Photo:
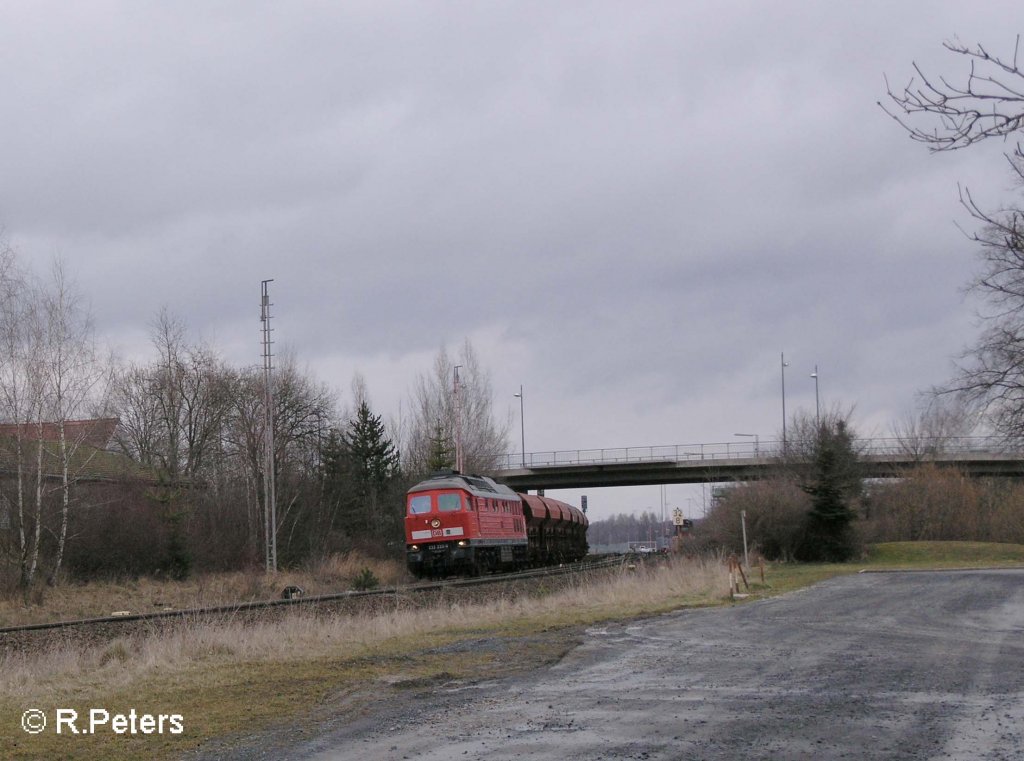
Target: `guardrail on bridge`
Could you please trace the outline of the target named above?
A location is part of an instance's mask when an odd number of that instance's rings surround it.
[[[780,459],[786,454],[810,450],[807,442],[787,441],[785,445],[780,440],[746,441],[652,446],[548,451],[499,455],[494,465],[497,472],[551,467],[656,462],[686,463],[699,461],[748,460],[763,461]],[[954,459],[959,455],[1024,456],[1019,447],[1010,445],[1004,437],[976,436],[972,437],[923,437],[914,439],[888,438],[859,439],[854,442],[858,452],[863,458],[936,459]]]

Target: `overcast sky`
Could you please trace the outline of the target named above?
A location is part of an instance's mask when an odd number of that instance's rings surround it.
[[[787,410],[814,409],[814,365],[818,365],[822,404],[856,405],[855,426],[864,435],[882,435],[914,405],[916,392],[949,378],[952,358],[975,336],[974,307],[961,291],[976,265],[975,250],[955,224],[971,225],[957,203],[957,182],[968,185],[983,206],[999,206],[1011,190],[1001,144],[981,145],[959,154],[932,155],[909,139],[878,107],[886,82],[905,85],[913,63],[958,78],[966,63],[940,46],[953,36],[1008,54],[1013,48],[1020,2],[378,2],[26,2],[0,3],[0,225],[22,259],[42,270],[57,255],[92,302],[100,335],[127,357],[147,356],[147,323],[163,304],[239,366],[259,362],[259,281],[271,277],[278,340],[346,401],[353,372],[363,373],[376,411],[392,416],[442,344],[454,349],[468,337],[492,375],[499,415],[512,414],[511,449],[519,448],[519,385],[525,387],[526,451],[733,441],[737,431],[774,439],[781,427],[780,352],[786,352]],[[590,492],[591,516],[657,505],[658,489]],[[692,513],[685,490],[671,486],[668,499]]]

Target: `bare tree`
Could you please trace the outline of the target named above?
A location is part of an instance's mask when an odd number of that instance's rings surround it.
[[[316,525],[320,508],[320,450],[324,432],[336,425],[336,401],[332,391],[299,369],[294,357],[286,352],[280,355],[276,371],[274,400],[275,412],[274,462],[278,500],[277,523],[278,535],[285,560],[300,555],[299,545],[316,540],[304,528]],[[262,528],[259,516],[267,495],[263,494],[266,440],[262,371],[248,369],[236,374],[231,395],[232,405],[225,425],[226,445],[238,468],[237,477],[244,481],[246,498],[246,523],[252,550],[257,554]]]
[[[969,237],[979,245],[981,271],[968,286],[983,299],[985,306],[978,312],[984,326],[977,342],[962,354],[957,363],[957,375],[945,390],[960,396],[969,403],[978,404],[989,413],[997,430],[1014,438],[1024,436],[1024,210],[1010,207],[991,213],[982,211],[964,190],[965,204],[972,216],[982,224],[981,230]],[[1024,157],[1012,156],[1011,162],[1019,184],[1024,184]]]
[[[1012,58],[1008,59],[991,55],[980,43],[971,48],[956,39],[942,43],[947,50],[968,60],[968,70],[960,85],[945,76],[929,76],[914,62],[915,77],[899,91],[886,84],[890,107],[880,104],[908,133],[911,138],[926,145],[933,151],[957,150],[990,138],[1005,138],[1018,135],[1024,125],[1024,73],[1017,62],[1021,35],[1017,35]],[[924,117],[924,126],[919,126],[919,117]]]
[[[31,585],[39,566],[44,502],[51,491],[58,492],[60,505],[54,562],[48,581],[55,581],[63,561],[68,532],[73,486],[81,469],[88,466],[90,457],[79,450],[90,432],[84,424],[67,425],[85,411],[102,382],[105,366],[98,358],[91,317],[80,295],[68,280],[61,262],[54,262],[50,280],[44,284],[14,267],[13,253],[9,249],[0,256],[0,414],[8,424],[4,443],[15,472],[13,498],[18,548],[21,586]],[[55,489],[46,486],[56,469],[58,485]]]
[[[207,476],[211,460],[217,456],[224,419],[230,406],[230,373],[216,352],[206,345],[189,343],[185,323],[163,307],[151,323],[151,339],[159,358],[149,365],[131,365],[117,373],[111,400],[118,413],[120,424],[116,439],[121,450],[138,462],[150,468],[169,484],[177,484],[181,479],[194,480]]]
[[[978,426],[978,412],[960,398],[949,395],[928,394],[922,397],[922,406],[893,424],[893,434],[901,450],[918,462],[932,459],[954,447],[956,439],[971,436]]]
[[[187,344],[185,323],[163,307],[151,323],[151,340],[159,355],[157,362],[150,369],[151,397],[158,412],[157,422],[161,445],[155,453],[160,472],[173,484],[183,477],[190,477],[197,473],[204,454],[202,447],[216,429],[218,412],[211,410],[203,403],[209,400],[216,361],[211,352]],[[213,425],[204,425],[205,420]]]
[[[403,465],[410,474],[424,474],[430,470],[430,464],[439,447],[453,454],[459,437],[464,457],[464,469],[468,472],[484,472],[493,467],[497,458],[508,450],[509,420],[499,421],[493,413],[493,394],[489,374],[481,365],[471,344],[467,339],[455,361],[443,347],[435,358],[433,372],[418,376],[411,403],[412,415],[411,428],[404,442]],[[459,397],[454,396],[455,365],[459,366]]]
[[[40,312],[37,284],[18,268],[13,250],[5,244],[0,249],[0,417],[10,425],[11,435],[2,442],[6,457],[12,462],[15,477],[13,494],[6,492],[1,497],[13,510],[19,570],[19,583],[24,588],[32,584],[38,566],[42,525],[43,487],[43,466],[42,413],[44,384],[40,361],[44,334]]]
[[[964,352],[958,363],[956,378],[942,391],[956,395],[987,413],[995,429],[1014,438],[1024,437],[1024,212],[1017,203],[992,211],[981,208],[967,188],[960,189],[961,203],[981,229],[967,236],[979,246],[981,272],[969,285],[987,306],[980,314],[984,327],[977,343]],[[928,75],[915,63],[916,76],[901,90],[888,87],[889,105],[885,109],[914,140],[925,144],[933,152],[958,150],[994,138],[1006,141],[1024,135],[1024,74],[1019,61],[1020,38],[1018,34],[1011,58],[993,55],[980,44],[970,47],[957,40],[944,43],[946,49],[967,61],[967,71],[958,83],[949,77]],[[1024,185],[1024,154],[1019,140],[1007,157],[1017,187]]]
[[[50,286],[43,291],[42,305],[46,329],[42,367],[45,380],[45,409],[50,419],[57,426],[61,493],[60,521],[53,567],[47,582],[55,583],[63,561],[68,529],[72,484],[75,477],[72,462],[86,435],[84,429],[75,437],[69,437],[67,423],[81,416],[104,379],[106,367],[98,355],[93,319],[84,299],[67,277],[61,262],[54,262]],[[79,468],[86,463],[77,463],[74,467]]]
[[[160,456],[161,450],[160,401],[154,392],[153,375],[150,367],[133,363],[117,371],[112,381],[111,406],[120,422],[115,433],[115,443],[120,450],[134,461],[148,468],[154,468]]]

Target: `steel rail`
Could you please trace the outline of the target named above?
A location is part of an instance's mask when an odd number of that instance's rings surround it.
[[[283,599],[253,601],[208,607],[123,615],[97,617],[4,627],[0,627],[0,635],[40,631],[81,628],[106,624],[122,624],[165,620],[209,617],[283,607],[314,607],[318,604],[365,597],[413,594],[450,588],[470,587],[570,574],[610,567],[621,563],[621,558],[602,558],[589,563],[585,561],[561,566],[552,566],[511,573],[428,582],[422,582],[370,590],[350,590],[342,592]]]

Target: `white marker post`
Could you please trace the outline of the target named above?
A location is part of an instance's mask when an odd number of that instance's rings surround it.
[[[745,522],[745,510],[741,510],[741,519],[744,554],[744,565],[749,573],[749,563],[747,541],[747,534]]]

